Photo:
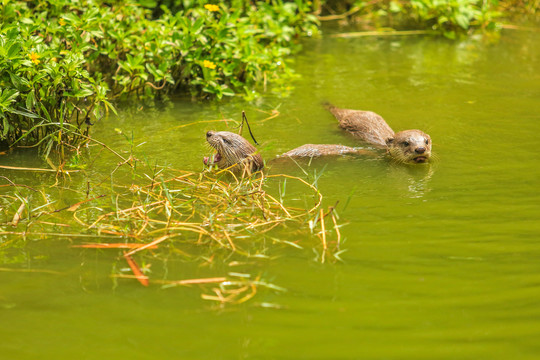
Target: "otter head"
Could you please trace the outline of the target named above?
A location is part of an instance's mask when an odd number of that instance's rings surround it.
[[[225,169],[229,168],[233,173],[240,173],[245,172],[249,173],[263,169],[263,162],[262,157],[258,154],[257,149],[241,136],[232,132],[222,131],[218,132],[212,131],[208,131],[206,137],[208,144],[218,152],[214,155],[212,161],[209,157],[204,157],[204,164],[209,165],[215,164],[221,169]]]
[[[406,130],[396,133],[393,137],[386,140],[386,146],[387,144],[389,154],[395,159],[401,162],[410,163],[423,163],[428,161],[431,156],[431,139],[429,135],[419,130]]]

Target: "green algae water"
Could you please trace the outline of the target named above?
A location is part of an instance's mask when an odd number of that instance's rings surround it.
[[[307,41],[295,65],[300,76],[288,97],[266,96],[250,104],[239,99],[217,104],[176,99],[168,109],[141,113],[126,111],[97,123],[92,135],[128,157],[130,147],[135,156],[148,163],[201,172],[203,156],[210,153],[203,136],[207,130],[234,130],[232,119],[238,120],[245,109],[265,160],[305,143],[360,145],[341,129],[320,104],[327,100],[341,107],[374,111],[383,116],[395,131],[418,127],[432,136],[436,158],[431,165],[406,166],[394,164],[382,156],[344,157],[303,162],[270,164],[270,171],[316,179],[326,207],[336,204],[343,240],[342,262],[321,263],[311,250],[282,249],[270,260],[242,264],[232,270],[225,256],[202,267],[181,259],[181,254],[171,254],[166,267],[162,258],[149,265],[175,279],[204,277],[229,271],[257,273],[287,291],[261,291],[250,302],[220,308],[200,298],[198,288],[144,288],[134,281],[109,277],[124,266],[117,252],[70,248],[72,239],[46,235],[24,239],[7,235],[0,236],[0,359],[507,359],[536,359],[540,357],[540,145],[540,32],[505,32],[497,44],[487,44],[477,39],[454,42],[428,37],[339,39],[328,37]],[[84,193],[89,183],[107,182],[119,159],[95,146],[86,153],[86,170],[56,184],[55,174],[1,170],[12,182],[43,190],[59,208]],[[0,157],[1,165],[24,167],[48,167],[31,152],[22,150]],[[113,175],[115,182],[130,183],[130,173],[120,170]],[[297,241],[293,231],[282,240]],[[14,194],[1,187],[2,194]]]

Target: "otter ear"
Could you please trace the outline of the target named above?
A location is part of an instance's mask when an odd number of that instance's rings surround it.
[[[385,140],[387,146],[388,146],[393,143],[394,139],[395,138],[387,138],[386,141]]]

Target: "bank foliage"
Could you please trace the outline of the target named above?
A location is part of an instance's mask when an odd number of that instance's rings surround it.
[[[114,111],[113,100],[142,100],[165,96],[176,90],[186,91],[199,98],[210,97],[220,98],[237,94],[249,96],[271,83],[278,89],[293,74],[286,60],[298,48],[297,41],[302,36],[315,34],[318,30],[316,16],[308,14],[310,9],[305,2],[256,2],[232,1],[210,4],[199,0],[183,2],[172,11],[166,6],[159,7],[159,13],[134,0],[120,1],[64,0],[27,2],[7,0],[0,7],[0,141],[12,145],[16,143],[31,145],[41,144],[47,155],[53,145],[63,143],[71,144],[82,138],[93,119],[101,117],[105,111]]]
[[[497,20],[501,15],[502,1],[496,0],[378,0],[371,1],[358,0],[329,0],[321,3],[319,12],[328,12],[334,14],[346,14],[349,20],[361,22],[369,27],[389,27],[401,29],[427,29],[451,39],[455,39],[461,35],[464,35],[475,29],[480,29],[492,31],[497,27]],[[322,18],[334,19],[342,17],[338,15],[326,16]]]
[[[203,0],[44,0],[26,1],[4,0],[0,4],[0,147],[18,145],[39,146],[46,157],[54,147],[74,146],[86,138],[89,126],[121,101],[144,101],[163,98],[174,92],[183,91],[199,99],[240,95],[249,98],[264,90],[280,91],[287,87],[293,74],[289,64],[290,56],[299,49],[298,40],[318,33],[320,19],[359,19],[373,28],[383,27],[429,29],[450,38],[455,38],[475,28],[494,30],[501,9],[523,8],[525,12],[536,13],[540,1],[498,0],[331,0],[270,0],[262,1],[230,0],[211,3]]]

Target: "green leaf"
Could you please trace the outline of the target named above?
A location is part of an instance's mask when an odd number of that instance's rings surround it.
[[[41,118],[40,116],[29,111],[25,109],[18,110],[16,109],[11,109],[10,112],[13,113],[30,118]]]
[[[398,13],[402,11],[402,7],[399,3],[395,1],[391,1],[390,4],[389,8],[390,12],[394,13]]]
[[[13,42],[7,49],[6,54],[7,58],[11,60],[16,59],[19,55],[20,49],[21,51],[22,46],[20,43],[16,42]]]
[[[470,25],[469,18],[465,15],[461,14],[457,14],[455,18],[456,22],[459,26],[465,30],[467,30],[469,27],[469,23]]]
[[[72,92],[68,92],[64,95],[78,98],[86,97],[90,96],[94,94],[93,90],[89,89],[83,89],[85,88],[77,90],[76,90]]]
[[[13,85],[16,89],[20,91],[24,91],[27,90],[30,85],[29,81],[15,74],[10,72],[9,74]]]
[[[443,34],[446,38],[454,40],[456,39],[456,32],[454,31],[445,31]]]
[[[3,128],[2,137],[5,137],[8,133],[11,127],[9,123],[7,118],[5,116],[3,119]]]
[[[35,98],[34,91],[32,91],[27,94],[26,103],[27,110],[28,109],[33,109],[35,105]]]
[[[19,93],[18,91],[14,89],[6,89],[1,93],[0,94],[0,103],[5,106],[9,105],[11,102],[15,101],[16,97],[20,94]]]
[[[202,28],[202,27],[204,24],[204,18],[201,17],[196,20],[194,24],[193,22],[191,29],[190,30],[191,33],[195,34],[199,33]]]
[[[117,111],[113,105],[108,101],[107,100],[103,100],[103,102],[106,106],[109,109],[116,115],[118,115]]]

